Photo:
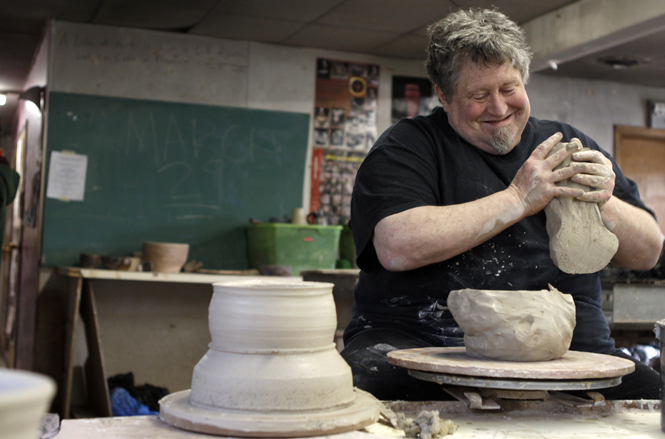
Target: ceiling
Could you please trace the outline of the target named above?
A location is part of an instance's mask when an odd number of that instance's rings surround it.
[[[572,0],[279,0],[0,0],[0,91],[19,91],[23,89],[42,32],[48,19],[105,25],[140,28],[187,34],[366,53],[383,56],[424,59],[427,25],[460,8],[495,6],[521,25],[579,1]],[[592,78],[661,87],[665,87],[665,53],[662,49],[665,39],[665,30],[635,37],[619,39],[574,60],[558,63],[558,70],[544,69],[546,74]],[[17,100],[11,95],[8,104],[0,108],[0,127],[4,136],[11,127]],[[617,68],[596,61],[602,58],[617,58],[620,64],[630,64],[634,58],[640,61],[637,65]]]

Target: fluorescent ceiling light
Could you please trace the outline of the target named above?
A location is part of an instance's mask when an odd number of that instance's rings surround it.
[[[0,94],[0,106],[5,105],[7,100],[7,98],[6,94]]]

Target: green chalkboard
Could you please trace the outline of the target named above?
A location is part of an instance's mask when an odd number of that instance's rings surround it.
[[[77,265],[80,252],[87,252],[105,255],[128,255],[141,249],[143,241],[177,242],[190,243],[189,260],[203,261],[205,269],[239,269],[248,267],[245,227],[250,217],[265,221],[272,217],[290,215],[293,207],[301,207],[309,125],[308,114],[94,96],[54,92],[49,94],[47,172],[52,151],[71,151],[88,157],[84,201],[67,201],[45,197],[42,260],[43,265]]]

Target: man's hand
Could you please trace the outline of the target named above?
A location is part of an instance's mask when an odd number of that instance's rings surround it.
[[[581,171],[572,166],[552,171],[566,159],[578,151],[582,146],[580,140],[574,139],[568,147],[562,149],[549,157],[548,155],[554,146],[562,139],[562,133],[556,133],[538,146],[519,170],[507,190],[512,191],[518,198],[524,207],[524,216],[530,216],[545,208],[550,201],[556,196],[573,197],[581,197],[585,194],[583,190],[556,185],[556,182],[572,177]],[[579,164],[580,169],[584,169],[592,164],[584,162]]]
[[[612,167],[612,162],[599,151],[592,150],[588,151],[577,152],[572,155],[572,161],[571,165],[578,173],[571,178],[571,181],[591,187],[594,190],[588,191],[576,198],[579,200],[598,203],[602,211],[604,205],[611,197],[614,189],[616,176]],[[578,138],[572,140],[579,142]]]

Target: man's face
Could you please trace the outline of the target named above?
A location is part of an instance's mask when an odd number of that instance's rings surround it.
[[[462,66],[459,75],[459,80],[449,104],[440,89],[436,86],[436,92],[447,114],[450,124],[460,136],[473,145],[488,153],[502,155],[511,151],[519,142],[523,131],[530,115],[530,105],[520,71],[508,63],[499,66],[495,64],[479,65],[468,59]]]

